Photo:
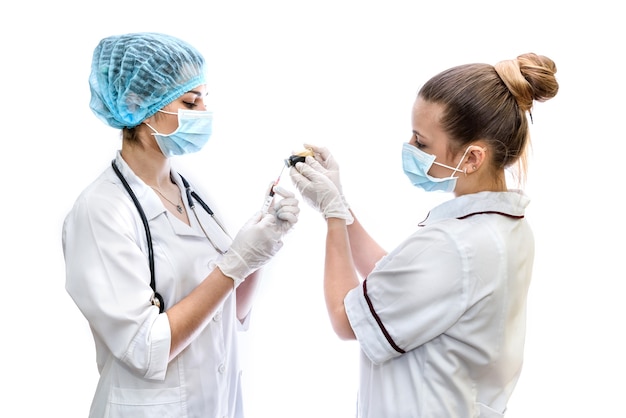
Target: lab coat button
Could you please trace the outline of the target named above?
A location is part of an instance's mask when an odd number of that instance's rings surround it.
[[[218,322],[220,321],[222,316],[222,312],[220,311],[216,312],[216,313],[213,318],[213,321]]]
[[[221,374],[223,374],[225,370],[225,366],[224,364],[220,364],[218,368],[218,372]]]

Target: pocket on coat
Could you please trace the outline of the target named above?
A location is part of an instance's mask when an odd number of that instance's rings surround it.
[[[482,403],[478,403],[475,405],[477,405],[479,412],[479,417],[482,418],[502,418],[504,417],[504,413],[499,412]]]
[[[143,389],[112,388],[108,407],[109,410],[107,416],[111,418],[125,417],[142,418],[154,417],[165,418],[171,417],[176,418],[187,416],[182,405],[181,388]]]

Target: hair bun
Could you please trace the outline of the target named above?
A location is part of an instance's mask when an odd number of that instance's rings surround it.
[[[494,67],[496,71],[516,99],[521,110],[525,112],[531,110],[534,100],[541,102],[551,99],[557,94],[559,86],[555,76],[557,70],[554,62],[548,57],[531,53],[527,53],[519,56],[514,60],[507,60],[497,63]]]

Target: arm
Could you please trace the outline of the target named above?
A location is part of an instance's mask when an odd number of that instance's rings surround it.
[[[270,212],[264,215],[259,212],[252,217],[237,234],[229,250],[217,263],[217,267],[188,295],[167,311],[172,337],[170,352],[170,360],[182,351],[206,325],[214,315],[216,310],[235,287],[237,294],[237,317],[241,321],[249,314],[254,294],[259,284],[259,268],[269,261],[281,248],[283,235],[289,231],[297,221],[299,211],[298,202],[291,193],[277,187],[275,192],[282,196]]]
[[[298,215],[300,210],[298,205],[299,203],[292,192],[286,190],[272,183],[271,186],[274,192],[275,199],[272,205],[269,209],[269,213],[274,215],[277,228],[284,234],[288,232],[298,220]],[[246,279],[241,285],[237,287],[237,317],[242,323],[249,314],[252,308],[253,301],[261,281],[262,270],[256,270],[246,278]]]
[[[374,268],[376,263],[388,253],[369,235],[369,234],[355,216],[353,223],[347,227],[348,234],[351,251],[355,266],[358,272],[362,278],[366,278]]]
[[[135,232],[138,215],[136,209],[123,190],[118,190],[116,186],[107,183],[81,196],[64,222],[62,240],[64,255],[66,262],[66,289],[88,321],[94,333],[106,342],[106,349],[136,373],[149,379],[163,379],[167,363],[185,348],[207,324],[234,288],[273,257],[282,245],[282,237],[297,220],[297,200],[290,198],[281,199],[278,211],[264,215],[257,214],[241,229],[233,241],[229,251],[218,262],[218,266],[196,288],[176,304],[168,306],[165,315],[159,315],[158,310],[150,302],[152,290],[147,279],[150,273],[146,258]],[[253,288],[256,283],[251,283],[249,289]]]
[[[242,323],[250,312],[252,308],[253,301],[260,283],[261,274],[261,270],[258,270],[246,278],[246,280],[236,289],[237,301],[237,317]]]
[[[327,223],[327,232],[324,277],[324,292],[327,309],[332,326],[335,332],[341,339],[350,340],[355,339],[355,335],[349,322],[345,310],[344,299],[348,292],[359,285],[351,254],[350,244],[345,224],[345,220],[337,218],[328,218]]]
[[[167,311],[171,332],[170,361],[192,342],[197,334],[203,329],[215,314],[218,307],[222,305],[225,300],[233,289],[233,280],[221,272],[217,267],[205,280],[188,295]],[[237,317],[242,322],[250,312],[253,298],[259,283],[260,270],[257,270],[246,278],[237,288]]]
[[[310,149],[313,153],[313,157],[319,164],[316,169],[325,175],[334,184],[338,191],[345,207],[349,215],[346,220],[351,251],[357,270],[363,278],[367,277],[373,269],[375,265],[387,252],[379,246],[358,221],[351,210],[344,196],[341,182],[339,165],[327,148],[304,143],[305,148]]]
[[[197,334],[201,332],[214,315],[217,309],[224,301],[233,289],[233,280],[229,277],[225,276],[220,269],[216,268],[195,289],[179,302],[166,311],[170,325],[171,332],[170,361],[193,341]]]
[[[298,162],[290,171],[290,175],[294,184],[308,203],[322,213],[327,223],[326,253],[324,275],[324,292],[327,309],[333,329],[341,339],[356,339],[345,310],[344,299],[350,290],[358,286],[359,282],[353,259],[346,225],[347,221],[353,223],[352,215],[348,212],[337,188],[334,184],[323,172],[320,165],[311,157],[307,157],[306,163]]]

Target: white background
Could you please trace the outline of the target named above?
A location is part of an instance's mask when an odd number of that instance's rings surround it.
[[[624,127],[624,24],[616,2],[484,1],[249,1],[132,1],[84,2],[42,0],[17,2],[2,12],[0,41],[2,96],[0,106],[3,176],[0,210],[4,225],[2,232],[1,372],[0,415],[4,417],[86,417],[97,379],[93,342],[86,322],[65,291],[61,236],[62,221],[80,191],[107,167],[120,145],[118,132],[105,126],[90,112],[87,80],[93,48],[103,36],[138,31],[162,31],[178,36],[197,46],[207,57],[215,118],[214,135],[203,152],[176,160],[182,172],[216,197],[235,230],[259,208],[266,185],[279,173],[283,159],[307,141],[330,148],[342,167],[345,194],[360,219],[389,251],[445,196],[428,195],[411,186],[401,171],[400,149],[410,135],[410,108],[419,86],[436,73],[453,65],[475,62],[495,63],[531,51],[548,56],[557,63],[560,92],[554,99],[534,108],[533,147],[527,191],[533,200],[527,215],[536,233],[536,261],[530,295],[525,367],[506,417],[620,416],[626,369],[624,358],[624,243],[623,168],[626,155]],[[329,326],[322,297],[324,222],[303,202],[301,221],[285,239],[285,246],[268,267],[249,333],[243,337],[247,407],[249,418],[352,417],[358,376],[358,345],[338,340]],[[287,175],[281,184],[293,190]]]

